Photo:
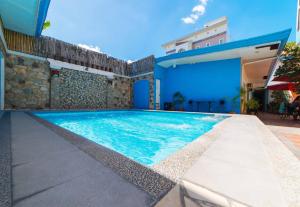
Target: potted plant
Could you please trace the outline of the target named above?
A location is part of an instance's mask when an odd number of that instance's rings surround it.
[[[182,111],[184,110],[184,106],[185,98],[180,92],[176,92],[173,96],[173,104],[176,110],[177,107],[180,111]]]
[[[259,102],[255,99],[250,99],[247,103],[247,110],[249,114],[258,114],[258,110],[260,106]]]

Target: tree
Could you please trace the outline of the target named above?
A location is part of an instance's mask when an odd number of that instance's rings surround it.
[[[286,77],[288,78],[290,82],[294,83],[298,92],[300,92],[300,47],[294,42],[289,42],[291,43],[287,43],[285,48],[280,58],[282,63],[282,64],[277,70],[275,74],[276,77]]]
[[[51,23],[48,19],[48,21],[44,22],[43,29],[44,30],[48,29],[51,25]]]

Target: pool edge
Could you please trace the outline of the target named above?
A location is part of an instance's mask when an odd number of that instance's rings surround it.
[[[152,206],[157,202],[171,190],[176,184],[171,180],[163,176],[149,167],[140,164],[135,161],[130,159],[119,153],[89,140],[83,137],[61,127],[53,124],[37,116],[31,112],[27,112],[28,115],[38,122],[56,133],[77,147],[82,151],[86,153],[93,158],[104,165],[110,168],[116,173],[129,182],[135,185],[142,190],[146,192],[154,198],[155,200]]]
[[[214,127],[207,132],[197,138],[192,142],[158,163],[150,167],[145,166],[119,153],[87,139],[68,130],[54,124],[34,114],[35,112],[28,112],[26,113],[37,121],[61,136],[76,146],[81,150],[111,169],[129,182],[137,186],[137,187],[153,196],[155,200],[153,204],[154,205],[170,191],[176,186],[184,174],[211,145],[216,140],[214,132],[215,128],[219,127],[226,119],[230,119],[231,116],[227,114],[227,118],[214,125]],[[215,114],[200,113],[196,114],[214,115]],[[152,110],[147,110],[148,112],[152,112]],[[138,110],[142,112],[146,110]],[[224,114],[216,114],[220,116]]]

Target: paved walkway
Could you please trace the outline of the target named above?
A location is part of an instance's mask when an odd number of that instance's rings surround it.
[[[213,135],[217,137],[215,142],[211,145],[188,171],[184,176],[182,180],[181,185],[171,191],[158,205],[158,207],[171,206],[170,203],[177,201],[172,207],[183,207],[182,202],[188,207],[210,206],[217,203],[217,206],[236,207],[254,207],[296,207],[300,206],[300,162],[271,132],[267,127],[254,116],[235,116],[224,121],[214,128]]]
[[[299,160],[300,160],[300,121],[295,121],[291,119],[280,119],[279,115],[265,113],[264,114],[260,114],[259,117],[282,142],[294,153]]]
[[[122,206],[135,207],[148,206],[151,201],[150,196],[125,180],[116,174],[110,169],[104,166],[44,126],[34,120],[29,116],[20,112],[11,113],[12,150],[13,180],[13,202],[15,207],[31,207],[35,206],[42,207],[109,207]]]

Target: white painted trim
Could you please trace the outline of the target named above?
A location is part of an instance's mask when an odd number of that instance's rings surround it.
[[[117,74],[110,72],[100,70],[84,66],[82,66],[65,62],[52,59],[48,58],[47,60],[50,62],[50,66],[51,68],[59,70],[63,68],[75,70],[79,71],[84,72],[101,75],[105,76],[110,79],[113,79],[114,77],[115,76],[127,78],[131,78],[129,76],[125,76]]]
[[[150,72],[130,77],[131,76],[122,75],[111,72],[104,71],[88,67],[74,64],[69,63],[52,59],[50,58],[46,58],[28,54],[20,52],[9,50],[7,50],[8,55],[9,54],[16,55],[24,57],[38,60],[43,61],[48,61],[50,62],[50,66],[51,68],[61,70],[59,69],[64,68],[71,69],[81,71],[106,76],[111,79],[113,79],[114,76],[119,77],[127,78],[129,79],[143,76],[151,74],[155,73],[154,72]]]
[[[131,76],[130,78],[135,78],[148,75],[155,73],[153,72],[147,72],[149,73],[140,74],[135,76]]]
[[[130,76],[121,75],[111,72],[104,71],[88,67],[74,64],[69,63],[52,59],[48,58],[46,59],[50,62],[50,66],[51,68],[59,70],[63,68],[75,70],[79,71],[84,72],[101,75],[106,76],[110,79],[113,79],[115,76],[118,77],[128,78],[129,79],[143,76],[151,74],[155,73],[154,72],[150,72],[133,76],[130,77]]]
[[[161,100],[161,80],[159,79],[155,79],[155,106],[156,108],[160,108]]]
[[[10,50],[7,50],[7,53],[10,54],[24,57],[38,60],[43,61],[47,61],[47,58],[37,56],[24,53]]]

